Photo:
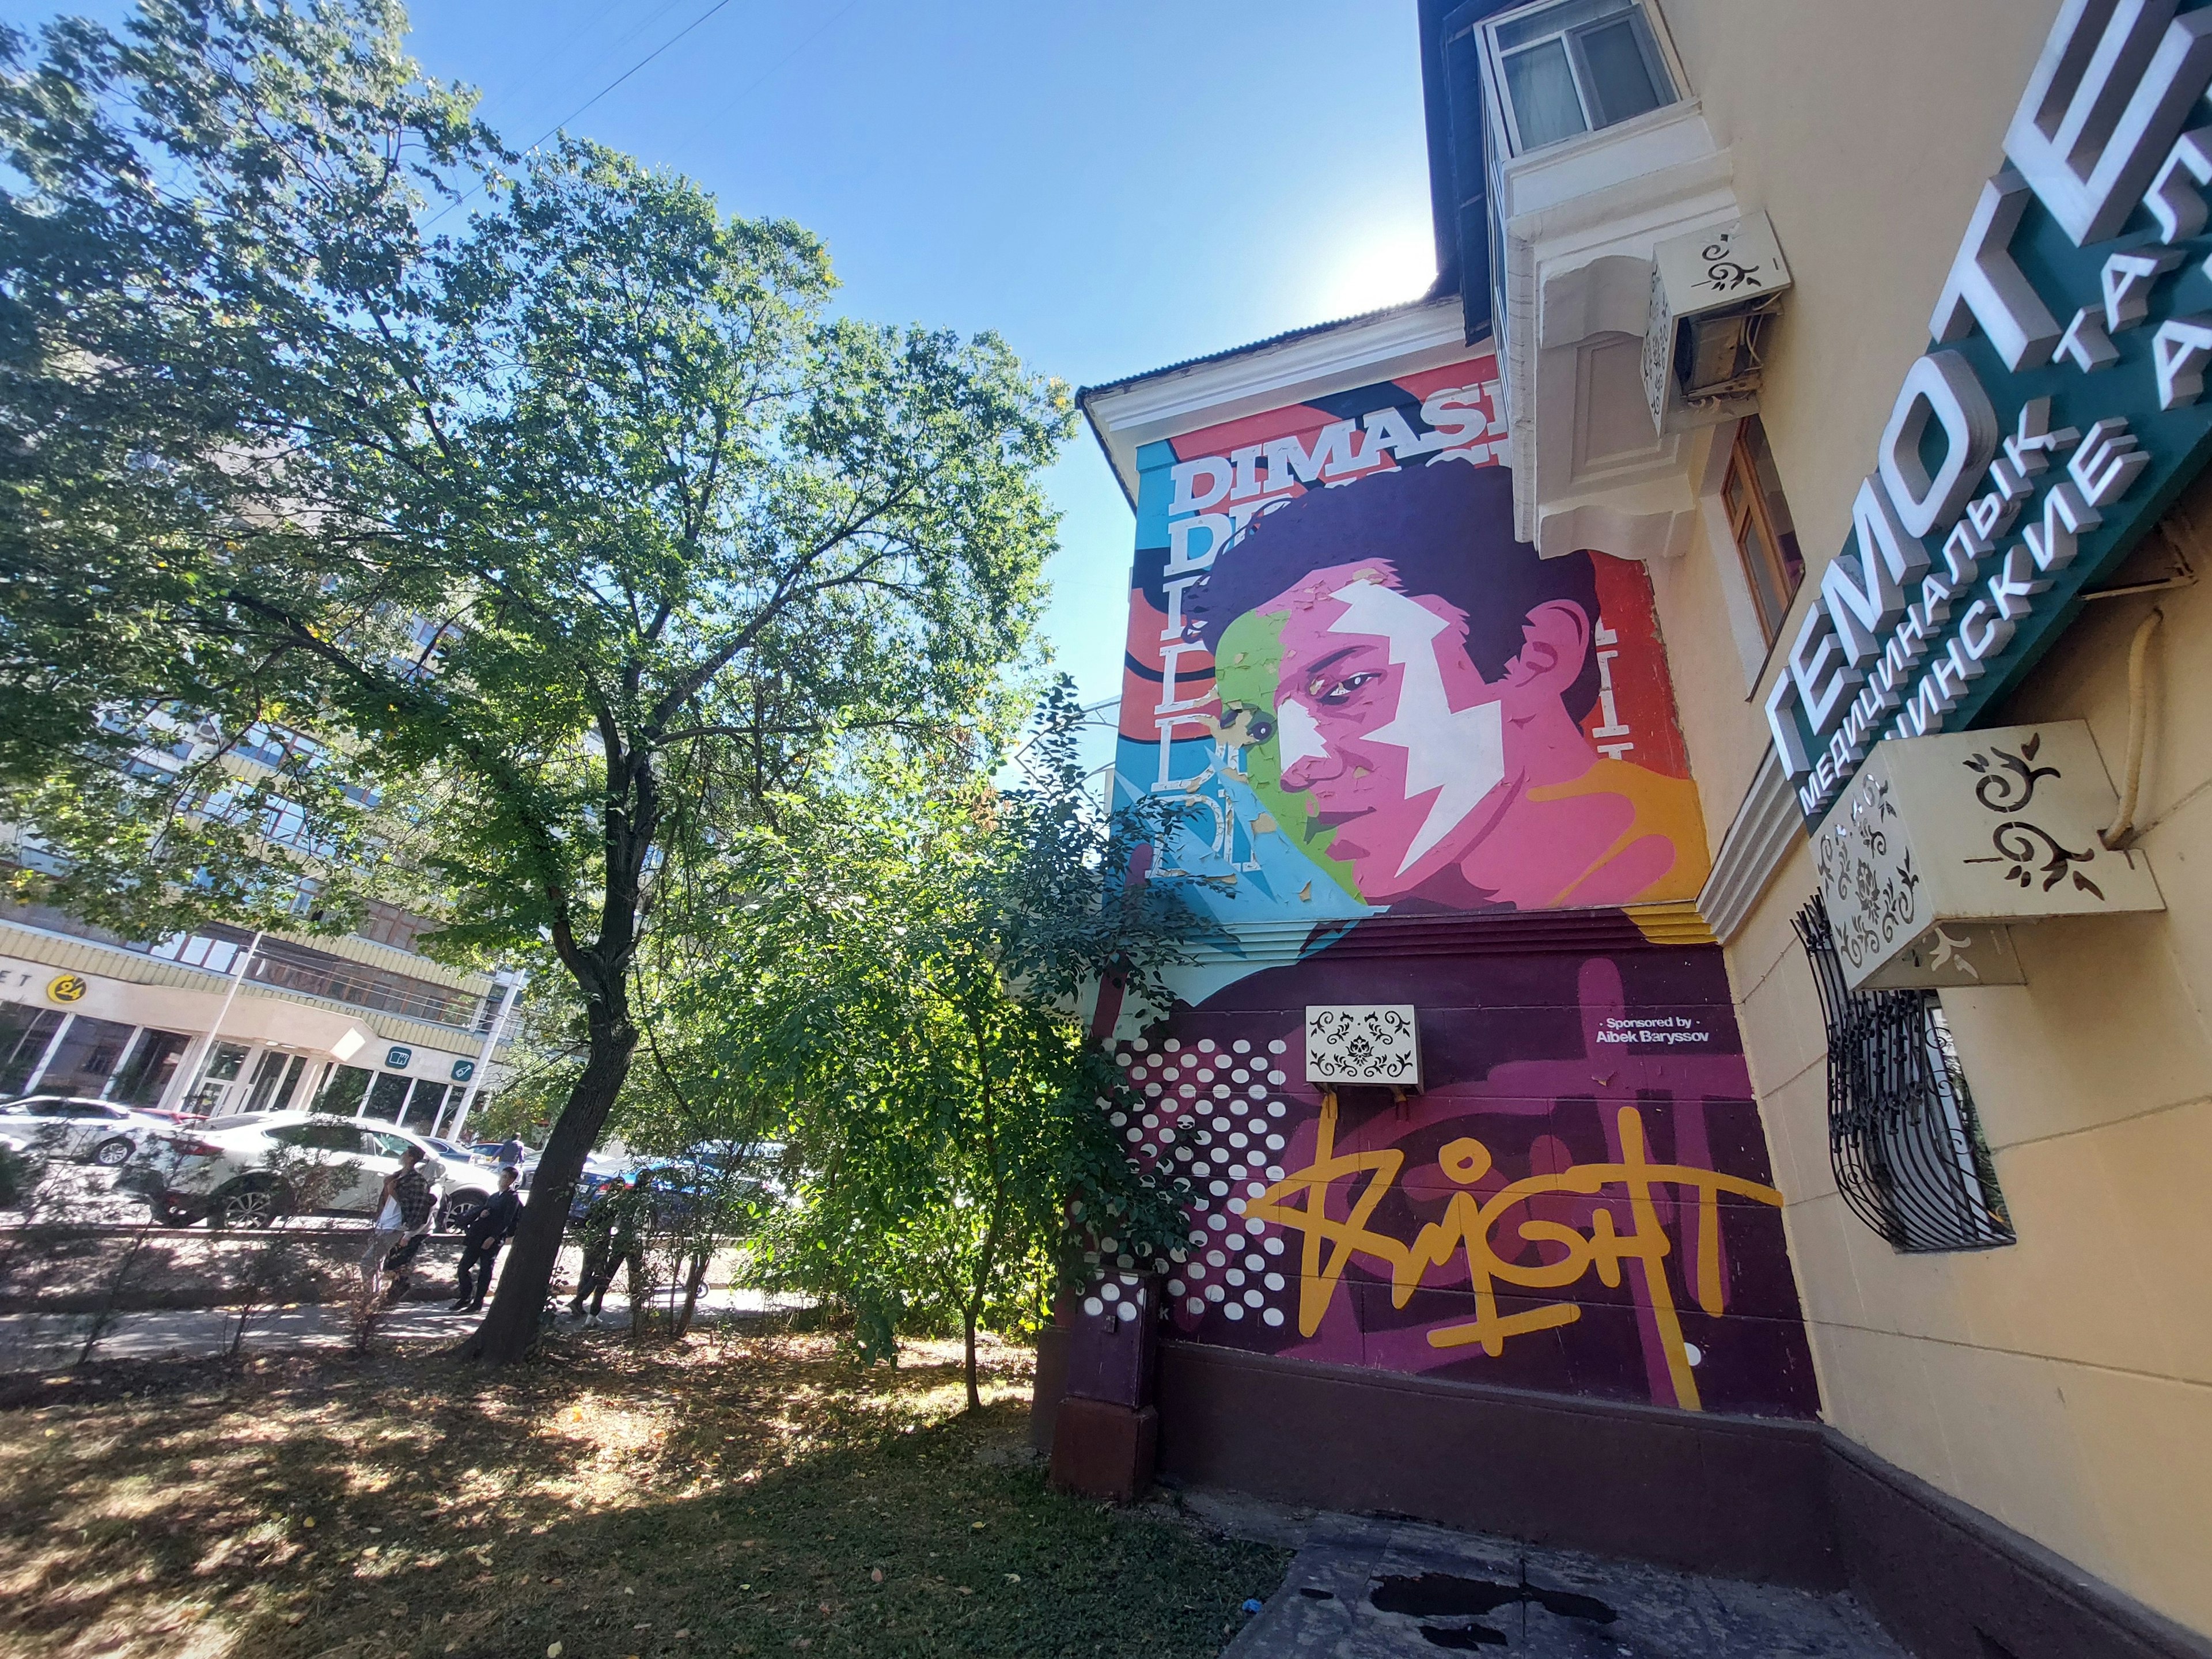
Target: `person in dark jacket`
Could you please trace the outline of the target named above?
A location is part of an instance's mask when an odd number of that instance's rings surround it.
[[[634,1319],[645,1291],[647,1275],[641,1235],[651,1195],[641,1173],[627,1184],[619,1179],[607,1183],[587,1211],[582,1224],[584,1261],[576,1293],[570,1304],[571,1316],[585,1316],[587,1326],[599,1325],[605,1296],[618,1270],[627,1267]]]
[[[618,1177],[604,1184],[588,1204],[577,1229],[583,1254],[576,1290],[568,1307],[571,1317],[584,1318],[586,1306],[595,1293],[603,1300],[605,1289],[612,1277],[611,1249],[620,1200],[626,1196],[626,1184]]]
[[[504,1243],[514,1234],[521,1219],[522,1204],[516,1193],[517,1170],[510,1167],[501,1170],[499,1191],[471,1217],[464,1230],[464,1247],[458,1269],[458,1297],[452,1308],[458,1312],[480,1310],[490,1286],[495,1260]]]

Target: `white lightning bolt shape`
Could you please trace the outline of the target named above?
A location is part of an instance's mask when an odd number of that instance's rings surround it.
[[[1404,748],[1407,754],[1406,790],[1409,802],[1432,790],[1437,792],[1396,873],[1402,877],[1448,835],[1504,778],[1502,711],[1494,700],[1455,711],[1449,705],[1433,641],[1448,626],[1446,620],[1403,594],[1370,580],[1358,580],[1331,594],[1346,608],[1329,632],[1376,635],[1389,641],[1389,661],[1402,667],[1396,713],[1389,723],[1366,734],[1368,740]]]

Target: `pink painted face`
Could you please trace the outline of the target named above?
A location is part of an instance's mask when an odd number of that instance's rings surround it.
[[[1467,656],[1463,614],[1434,595],[1408,596],[1395,588],[1395,573],[1385,561],[1364,561],[1314,571],[1260,611],[1285,611],[1276,709],[1284,788],[1308,793],[1320,823],[1338,830],[1330,851],[1353,862],[1361,894],[1372,903],[1405,895],[1451,864],[1481,832],[1485,815],[1476,810],[1505,775],[1500,699],[1506,684],[1486,683]]]

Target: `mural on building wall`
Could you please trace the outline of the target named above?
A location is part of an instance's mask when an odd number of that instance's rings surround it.
[[[1142,1166],[1164,1165],[1191,1181],[1189,1248],[1167,1269],[1165,1311],[1180,1335],[1271,1354],[1697,1409],[1810,1416],[1819,1403],[1787,1256],[1775,1187],[1717,948],[1651,946],[1623,916],[1587,916],[1571,936],[1418,954],[1354,934],[1346,945],[1255,975],[1117,1047],[1127,1082],[1144,1104],[1119,1124]],[[1328,1092],[1303,1082],[1298,1044],[1307,1004],[1360,999],[1417,1002],[1427,1086],[1416,1094],[1366,1086]]]
[[[1172,1013],[1123,1018],[1115,1046],[1138,1107],[1115,1115],[1133,1155],[1191,1182],[1188,1246],[1176,1262],[1140,1263],[1102,1248],[1107,1278],[1083,1305],[1098,1317],[1134,1296],[1137,1269],[1159,1267],[1163,1313],[1183,1337],[1290,1357],[1685,1407],[1807,1416],[1818,1407],[1773,1183],[1717,947],[1678,941],[1708,861],[1645,572],[1636,564],[1586,553],[1545,562],[1512,538],[1510,476],[1498,459],[1493,358],[1486,353],[1443,368],[1196,432],[1139,452],[1142,483],[1116,786],[1183,805],[1155,867],[1201,873],[1224,941],[1177,974]],[[1419,1009],[1422,1089],[1309,1086],[1300,1052],[1306,1006],[1380,1004]]]
[[[1140,522],[1116,775],[1121,790],[1182,797],[1190,810],[1164,866],[1223,878],[1215,902],[1224,922],[1324,923],[1393,911],[1534,910],[1645,903],[1693,897],[1707,872],[1703,828],[1672,708],[1647,578],[1638,565],[1586,552],[1547,561],[1512,538],[1510,478],[1491,442],[1494,358],[1487,356],[1157,443],[1141,453]]]

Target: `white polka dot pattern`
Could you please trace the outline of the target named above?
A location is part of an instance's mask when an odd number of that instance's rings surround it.
[[[1116,1044],[1114,1057],[1126,1091],[1119,1103],[1100,1102],[1108,1122],[1139,1169],[1182,1184],[1191,1249],[1147,1260],[1107,1237],[1087,1257],[1101,1280],[1082,1300],[1084,1313],[1094,1317],[1129,1317],[1138,1305],[1138,1272],[1158,1272],[1164,1298],[1158,1310],[1194,1330],[1214,1316],[1237,1322],[1253,1316],[1267,1332],[1284,1329],[1296,1292],[1295,1280],[1281,1271],[1286,1243],[1247,1211],[1298,1159],[1291,1143],[1316,1116],[1316,1103],[1294,1085],[1283,1066],[1294,1032],[1273,1038],[1196,1036],[1127,1039]]]

